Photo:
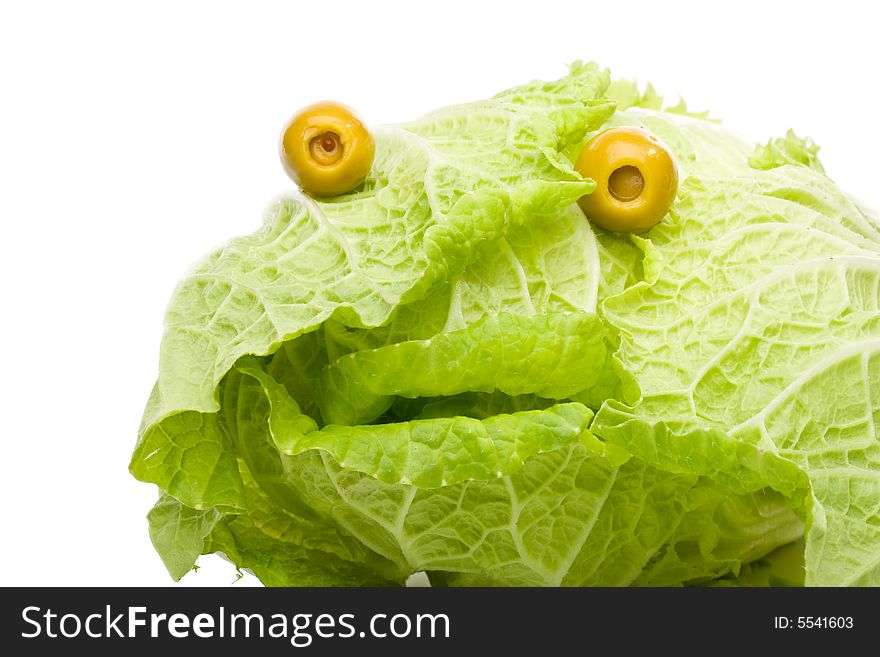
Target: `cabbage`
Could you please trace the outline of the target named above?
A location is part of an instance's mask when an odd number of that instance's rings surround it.
[[[368,181],[352,194],[321,201],[291,196],[276,201],[259,232],[233,240],[197,264],[176,289],[168,308],[158,377],[129,467],[135,478],[158,485],[161,497],[148,517],[152,541],[175,580],[189,572],[200,554],[219,552],[269,585],[402,585],[411,574],[425,570],[434,585],[674,585],[794,580],[811,585],[880,585],[880,223],[825,176],[814,144],[791,133],[757,148],[682,105],[664,109],[657,94],[611,78],[595,65],[576,63],[560,81],[528,83],[481,102],[442,109],[415,122],[376,130],[376,158]],[[642,125],[660,136],[672,149],[683,177],[678,199],[665,220],[644,236],[612,234],[593,227],[574,202],[596,186],[573,171],[571,162],[592,134],[615,125]],[[772,557],[780,547],[803,564]]]

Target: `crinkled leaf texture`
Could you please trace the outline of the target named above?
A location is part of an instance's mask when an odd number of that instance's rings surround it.
[[[477,103],[438,110],[417,122],[376,130],[377,157],[368,181],[353,193],[326,201],[286,198],[275,204],[260,232],[233,241],[204,260],[180,283],[169,306],[158,380],[144,417],[130,471],[163,491],[149,518],[152,540],[174,579],[183,576],[202,553],[219,552],[269,585],[400,586],[413,572],[426,571],[434,585],[668,585],[798,580],[796,567],[764,577],[778,561],[776,549],[804,537],[807,584],[878,583],[878,395],[877,224],[822,174],[813,143],[790,135],[757,150],[680,105],[662,110],[659,95],[615,82],[593,64],[577,64],[559,81],[530,83]],[[673,148],[684,182],[670,216],[645,236],[624,236],[593,229],[574,201],[595,187],[572,170],[571,162],[587,139],[601,128],[628,124],[646,125]]]
[[[646,279],[603,301],[604,316],[621,337],[616,359],[627,375],[627,399],[606,401],[593,426],[595,433],[642,459],[670,471],[707,476],[742,493],[769,487],[784,494],[806,520],[805,568],[807,585],[880,585],[880,277],[880,226],[825,177],[813,144],[792,134],[758,149],[748,161],[755,168],[728,176],[729,165],[713,171],[711,152],[686,181],[669,219],[649,233],[656,265]]]

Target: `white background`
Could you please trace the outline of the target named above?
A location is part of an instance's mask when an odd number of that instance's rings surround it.
[[[155,488],[132,480],[126,469],[143,407],[155,377],[164,306],[177,279],[196,258],[233,236],[254,231],[270,198],[291,187],[277,160],[277,137],[289,114],[317,99],[335,98],[354,106],[372,124],[407,120],[445,104],[482,98],[535,77],[559,78],[574,59],[597,60],[618,76],[653,82],[661,92],[684,95],[692,109],[708,108],[728,126],[757,140],[781,134],[790,127],[817,140],[828,175],[872,205],[880,206],[878,100],[878,11],[868,2],[694,2],[579,1],[387,3],[377,2],[3,2],[0,11],[0,364],[0,436],[2,527],[0,558],[3,585],[172,585],[149,540],[144,517],[156,497]],[[235,580],[235,568],[212,555],[179,585],[229,584]]]

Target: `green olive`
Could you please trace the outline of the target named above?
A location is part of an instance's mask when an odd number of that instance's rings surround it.
[[[574,167],[583,177],[595,179],[597,186],[595,190],[578,201],[590,221],[609,231],[639,233],[645,232],[661,221],[673,204],[678,186],[678,174],[675,162],[668,148],[653,134],[636,127],[621,127],[607,130],[592,138],[583,148]]]
[[[372,136],[363,123],[350,108],[337,102],[325,101],[306,107],[293,116],[283,134],[281,141],[281,159],[287,173],[306,193],[318,197],[327,197],[347,193],[360,185],[369,173],[375,153],[375,144]]]

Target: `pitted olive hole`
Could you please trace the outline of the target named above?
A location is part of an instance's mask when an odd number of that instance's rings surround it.
[[[331,131],[327,131],[316,136],[310,142],[310,153],[313,160],[319,164],[324,165],[329,165],[334,163],[342,157],[343,149],[339,135]]]
[[[612,172],[608,180],[608,188],[611,195],[618,200],[622,202],[629,202],[635,200],[642,192],[644,188],[644,179],[640,171],[637,167],[629,165],[625,165]]]

